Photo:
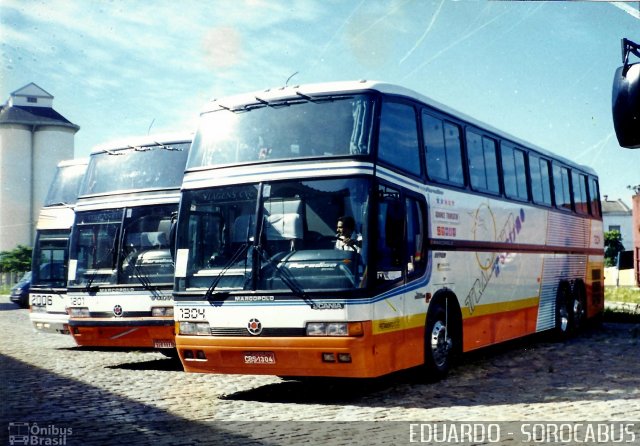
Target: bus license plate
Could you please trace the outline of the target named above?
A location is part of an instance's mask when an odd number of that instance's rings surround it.
[[[275,353],[271,352],[244,352],[244,364],[276,364]]]
[[[171,340],[154,340],[154,348],[160,349],[171,348],[175,348],[175,343]]]

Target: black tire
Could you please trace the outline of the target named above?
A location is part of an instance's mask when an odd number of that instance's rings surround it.
[[[452,366],[455,352],[456,338],[455,332],[451,327],[447,327],[448,322],[451,325],[452,318],[447,316],[445,308],[441,302],[436,302],[430,309],[427,316],[425,331],[424,360],[424,367],[426,374],[427,380],[439,380],[445,378]]]

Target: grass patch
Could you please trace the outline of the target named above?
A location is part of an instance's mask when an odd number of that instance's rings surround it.
[[[640,311],[638,311],[640,304],[640,289],[628,287],[605,287],[605,302],[612,303],[621,303],[625,305],[608,305],[605,309],[603,316],[604,321],[610,322],[627,323],[640,324]]]
[[[605,287],[605,301],[614,302],[620,302],[636,304],[640,304],[640,288],[624,287]]]

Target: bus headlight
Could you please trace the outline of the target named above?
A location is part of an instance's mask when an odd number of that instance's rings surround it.
[[[361,322],[308,322],[306,328],[306,332],[307,336],[362,336],[364,332],[363,327]]]
[[[68,311],[70,317],[81,318],[86,318],[90,317],[90,313],[88,308],[86,307],[78,307],[74,308],[69,308]]]
[[[173,307],[152,307],[151,310],[151,315],[154,317],[173,317],[174,314]]]
[[[179,322],[178,327],[178,334],[183,335],[211,335],[210,326],[208,322]]]

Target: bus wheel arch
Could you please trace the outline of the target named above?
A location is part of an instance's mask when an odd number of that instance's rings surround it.
[[[438,380],[446,377],[455,359],[462,352],[462,316],[457,297],[450,290],[444,290],[436,293],[429,305],[425,325],[424,360],[423,368],[426,376],[429,380]]]

